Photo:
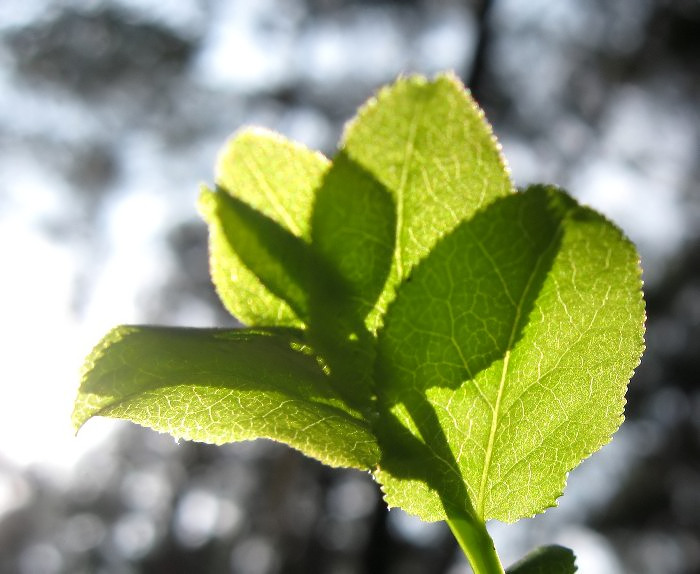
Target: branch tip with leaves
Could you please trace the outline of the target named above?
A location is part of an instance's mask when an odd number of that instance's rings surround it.
[[[639,259],[634,247],[612,223],[555,187],[539,185],[516,192],[490,125],[461,83],[452,75],[404,78],[381,90],[348,124],[334,161],[267,131],[244,129],[228,142],[219,158],[215,186],[202,189],[199,206],[210,232],[210,260],[213,283],[226,308],[249,328],[234,331],[130,326],[113,330],[87,359],[73,418],[77,428],[94,415],[123,418],[179,437],[218,444],[261,437],[281,441],[329,465],[370,470],[378,481],[388,503],[428,521],[447,520],[477,574],[504,572],[484,524],[489,518],[510,522],[545,511],[562,494],[568,472],[609,440],[622,421],[626,387],[643,351],[644,314]],[[576,570],[571,551],[547,546],[507,570],[510,574],[569,574]]]

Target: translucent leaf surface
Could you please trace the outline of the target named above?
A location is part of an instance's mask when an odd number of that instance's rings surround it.
[[[483,206],[513,190],[500,149],[483,114],[459,80],[453,76],[443,75],[432,82],[420,77],[406,78],[383,90],[362,109],[346,129],[341,149],[354,162],[380,182],[391,195],[396,213],[396,242],[390,277],[384,287],[377,311],[369,319],[370,328],[376,328],[399,282],[408,276],[412,267],[427,254],[438,239]]]
[[[249,129],[239,133],[226,145],[217,162],[216,184],[219,188],[301,240],[310,241],[312,209],[316,191],[331,163],[322,155],[265,130]],[[224,231],[222,219],[232,215],[230,211],[222,211],[222,203],[214,192],[205,189],[200,198],[200,210],[209,224],[210,238],[210,263],[213,282],[222,301],[231,314],[247,325],[301,326],[303,322],[284,300],[264,286],[259,278],[247,268],[229,242]]]
[[[312,245],[327,267],[331,267],[349,289],[351,312],[358,321],[364,319],[373,308],[386,282],[391,264],[395,241],[396,215],[392,197],[386,188],[370,173],[341,152],[333,160],[333,164],[316,196],[312,218]],[[336,296],[335,306],[341,303]]]
[[[574,553],[570,549],[560,546],[552,545],[539,548],[535,550],[506,570],[506,574],[574,574],[577,570]]]
[[[310,176],[308,183],[312,195],[301,199],[311,203],[312,210],[302,216],[309,219],[301,236],[295,235],[273,209],[258,209],[221,186],[214,191],[204,188],[200,201],[209,224],[212,244],[212,277],[245,299],[233,301],[239,307],[256,308],[262,302],[269,302],[272,309],[290,311],[298,323],[306,328],[307,339],[323,354],[332,372],[329,384],[354,405],[367,408],[372,397],[371,380],[374,349],[363,320],[373,308],[387,277],[394,245],[395,220],[392,199],[378,181],[341,153],[319,182]],[[255,156],[260,135],[244,132],[229,144],[229,148],[237,152],[222,156],[222,163],[241,161],[240,155]],[[284,151],[285,157],[298,153],[302,162],[309,159],[308,152],[276,136],[271,140]],[[285,318],[274,319],[259,312],[254,324],[288,324]],[[278,190],[276,197],[283,198],[286,204],[294,204],[296,188]],[[229,186],[236,183],[231,174],[226,180]],[[227,163],[228,174],[237,172]]]
[[[405,78],[379,92],[348,125],[340,149],[332,164],[323,156],[268,132],[247,129],[231,139],[219,159],[214,190],[203,189],[199,206],[210,228],[211,273],[219,295],[233,315],[256,330],[233,331],[122,327],[109,334],[88,359],[75,411],[76,426],[96,414],[124,418],[182,437],[218,443],[264,436],[282,441],[330,465],[373,468],[389,503],[428,520],[451,519],[451,527],[492,545],[482,523],[488,518],[514,521],[554,505],[570,469],[609,440],[621,422],[626,386],[642,352],[644,311],[637,253],[616,227],[556,189],[537,186],[516,194],[491,129],[464,87],[451,75],[435,79]]]
[[[608,221],[553,188],[534,187],[492,203],[440,241],[404,284],[387,314],[385,327],[379,336],[377,384],[382,406],[378,426],[383,455],[377,475],[390,503],[428,520],[445,519],[447,509],[465,510],[470,499],[479,518],[512,521],[543,511],[561,494],[568,471],[608,441],[621,422],[627,383],[641,355],[644,312],[637,254],[631,243]]]
[[[177,437],[219,444],[262,437],[281,441],[329,465],[367,469],[376,463],[378,452],[375,440],[361,414],[347,406],[329,387],[326,374],[316,357],[292,332],[263,330],[229,330],[122,326],[109,333],[88,358],[73,416],[77,428],[94,415],[124,418]]]
[[[273,309],[281,309],[276,305],[283,305],[292,312],[300,324],[308,324],[311,305],[311,283],[317,263],[307,242],[295,235],[283,225],[221,189],[215,192],[204,188],[200,201],[212,206],[208,215],[212,238],[216,241],[220,254],[211,263],[212,276],[228,282],[230,289],[240,289],[237,293],[239,298],[243,292],[250,297],[248,308],[271,297],[276,298],[276,303],[271,303]],[[273,320],[260,313],[255,323],[285,324],[287,320],[280,318]],[[238,267],[235,277],[228,272],[234,265]],[[248,277],[254,277],[255,281],[249,281]],[[318,269],[319,275],[323,276],[322,270]],[[229,255],[223,255],[224,249]]]

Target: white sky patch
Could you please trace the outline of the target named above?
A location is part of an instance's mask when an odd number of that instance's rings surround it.
[[[45,221],[63,208],[62,198],[66,198],[66,190],[57,182],[45,177],[29,157],[19,154],[6,154],[0,163],[3,179],[0,190],[0,264],[3,270],[2,293],[0,300],[0,348],[2,352],[0,363],[0,383],[2,387],[2,400],[0,404],[0,434],[3,438],[2,454],[17,463],[26,464],[41,461],[71,464],[76,447],[70,420],[74,390],[77,386],[81,349],[77,325],[69,310],[77,261],[69,247],[61,244],[39,230]]]
[[[69,302],[72,295],[75,257],[68,249],[37,234],[19,220],[5,217],[0,222],[0,241],[4,273],[0,312],[2,327],[0,331],[0,346],[3,350],[0,366],[3,398],[0,402],[0,434],[3,438],[2,454],[21,465],[40,462],[53,466],[69,468],[86,448],[90,448],[104,434],[98,431],[90,436],[75,438],[70,419],[73,401],[78,383],[80,365],[86,350],[79,325],[69,311]]]
[[[672,189],[657,181],[651,180],[640,170],[614,161],[609,161],[601,158],[588,167],[577,179],[575,186],[579,199],[592,206],[603,211],[614,221],[624,226],[625,230],[644,252],[648,253],[650,257],[663,257],[675,251],[685,238],[687,231],[687,220],[682,206],[675,198]]]
[[[139,21],[147,22],[151,21],[160,26],[167,26],[184,36],[190,35],[200,30],[206,24],[206,15],[203,2],[196,0],[103,0],[102,4],[107,6],[113,5],[131,12],[138,17]],[[77,0],[83,2],[85,0]]]
[[[32,0],[10,1],[6,0],[0,3],[0,30],[18,28],[35,23],[47,9],[47,4],[46,0]]]
[[[104,223],[108,246],[104,258],[99,267],[90,271],[93,275],[90,297],[85,310],[85,328],[101,335],[113,326],[124,323],[144,323],[139,303],[139,295],[158,288],[170,274],[171,259],[162,240],[164,229],[166,207],[163,198],[156,194],[126,190],[114,196],[112,207],[108,208],[109,218]]]
[[[0,371],[3,399],[0,403],[0,434],[3,438],[2,455],[21,465],[40,464],[68,471],[81,455],[101,442],[116,425],[116,421],[94,420],[76,437],[71,422],[71,414],[84,358],[106,332],[119,323],[144,323],[138,303],[138,294],[143,293],[146,285],[156,285],[169,275],[168,268],[171,262],[155,235],[164,233],[162,225],[153,225],[164,211],[160,198],[143,194],[124,194],[112,210],[107,229],[113,243],[103,265],[93,270],[90,298],[85,310],[85,320],[80,320],[71,309],[80,261],[71,245],[58,242],[43,232],[24,209],[17,205],[0,220],[1,265],[5,270],[0,308],[0,346],[3,350]]]
[[[621,226],[638,246],[652,278],[661,262],[676,251],[688,236],[694,223],[683,199],[684,184],[693,168],[695,149],[695,124],[692,111],[678,105],[653,90],[644,91],[628,88],[621,90],[612,98],[600,143],[593,156],[584,162],[572,179],[571,189],[580,200],[603,212]]]
[[[295,37],[294,23],[301,10],[296,1],[281,2],[274,0],[261,0],[254,2],[235,1],[218,4],[215,8],[215,15],[210,21],[210,26],[194,64],[193,71],[195,79],[205,85],[217,88],[231,88],[240,92],[253,92],[282,85],[289,80],[294,71],[290,59]]]
[[[118,423],[102,419],[88,422],[89,428],[76,436],[70,419],[79,381],[82,362],[91,349],[108,330],[119,323],[145,321],[138,306],[138,295],[148,288],[156,288],[168,275],[172,261],[162,241],[170,207],[160,181],[150,193],[140,178],[121,182],[125,186],[114,193],[113,205],[105,211],[107,218],[101,225],[104,257],[85,270],[86,259],[74,243],[51,234],[48,228],[55,222],[70,222],[78,205],[66,183],[38,158],[25,150],[10,148],[0,158],[0,261],[3,271],[0,305],[0,384],[3,390],[0,405],[0,455],[21,466],[39,464],[67,472],[80,456],[100,443]],[[83,320],[73,311],[78,277],[87,271],[91,282]]]
[[[425,30],[422,30],[414,47],[415,53],[414,59],[418,68],[428,71],[437,72],[447,69],[462,70],[467,63],[473,60],[476,38],[475,22],[466,11],[449,8],[446,9],[431,11],[432,16]]]
[[[411,47],[406,45],[406,40],[401,21],[388,9],[376,7],[359,11],[348,10],[340,19],[320,19],[302,35],[296,55],[296,63],[299,73],[313,82],[321,86],[328,84],[332,86],[344,82],[359,82],[369,84],[390,80],[407,67]]]

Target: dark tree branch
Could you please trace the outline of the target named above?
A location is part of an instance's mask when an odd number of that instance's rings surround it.
[[[475,8],[475,15],[478,22],[478,37],[470,72],[464,76],[467,78],[467,84],[475,98],[479,100],[482,95],[483,81],[487,65],[487,58],[489,45],[491,38],[491,28],[489,20],[490,13],[494,4],[493,0],[477,0]]]

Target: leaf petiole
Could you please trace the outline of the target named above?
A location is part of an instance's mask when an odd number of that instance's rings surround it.
[[[459,516],[452,516],[447,519],[448,524],[468,560],[475,574],[504,574],[504,570],[496,551],[493,541],[487,530],[484,522],[480,519],[473,515],[463,514]]]

